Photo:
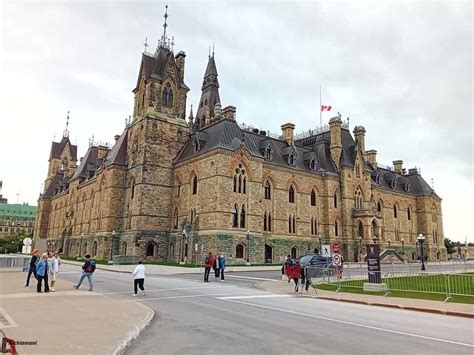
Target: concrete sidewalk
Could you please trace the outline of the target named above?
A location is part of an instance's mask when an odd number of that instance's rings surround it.
[[[362,304],[385,307],[405,309],[408,310],[442,314],[461,317],[474,318],[474,304],[454,303],[437,301],[414,299],[409,298],[389,297],[361,294],[338,292],[334,292],[322,290],[314,290],[311,286],[308,292],[298,293],[295,297],[306,297]],[[258,287],[265,290],[273,293],[294,294],[294,285],[293,280],[290,284],[286,281],[270,282],[265,281],[258,284]]]
[[[171,266],[163,265],[145,264],[147,272],[147,275],[164,275],[187,274],[197,274],[205,272],[203,267],[191,267]],[[281,270],[282,265],[260,266],[232,266],[232,265],[225,268],[226,273],[231,272],[260,271],[268,271]],[[96,264],[97,269],[114,272],[131,273],[134,269],[136,265],[112,265]],[[84,262],[80,262],[65,260],[60,261],[65,264],[78,265],[82,266]]]
[[[5,332],[7,337],[19,341],[37,343],[30,345],[17,345],[17,351],[21,354],[65,354],[118,354],[124,351],[127,345],[152,321],[154,313],[151,309],[137,302],[109,298],[96,293],[87,291],[88,285],[85,279],[80,290],[73,290],[73,283],[58,279],[55,293],[36,293],[36,281],[33,277],[30,283],[30,287],[23,287],[27,273],[17,272],[1,272],[0,277],[0,328]]]

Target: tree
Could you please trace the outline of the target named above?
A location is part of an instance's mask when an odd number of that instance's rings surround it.
[[[450,255],[454,253],[455,251],[456,243],[452,241],[448,238],[445,237],[444,240],[444,244],[446,248],[448,254]]]
[[[25,237],[25,235],[21,233],[16,233],[18,234],[11,234],[2,238],[0,238],[0,253],[8,253],[21,252],[23,244],[23,240]]]

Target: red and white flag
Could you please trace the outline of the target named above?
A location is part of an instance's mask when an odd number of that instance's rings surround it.
[[[321,111],[331,111],[332,106],[322,105],[321,106]]]

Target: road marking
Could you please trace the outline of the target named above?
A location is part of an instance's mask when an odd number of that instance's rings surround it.
[[[217,296],[225,296],[231,294],[229,293],[212,293],[210,294],[203,294],[187,295],[175,296],[171,296],[152,298],[147,298],[134,300],[132,301],[139,302],[143,302],[155,300],[177,299],[188,298],[204,297]]]
[[[13,327],[18,327],[17,323],[13,320],[11,316],[1,307],[0,308],[0,329],[8,328]]]
[[[144,291],[148,292],[162,292],[166,291],[185,290],[204,289],[209,289],[212,287],[207,286],[204,286],[200,287],[185,287],[179,288],[159,289],[151,289],[153,290],[147,289]],[[128,291],[110,292],[100,293],[103,295],[124,294],[130,293],[134,290],[130,290]],[[231,287],[236,287],[237,285],[220,285],[218,286]]]
[[[266,278],[253,277],[243,276],[230,275],[226,275],[227,278],[235,278],[248,279],[253,280],[268,281],[272,281],[276,282],[281,280],[270,279]]]
[[[474,348],[474,345],[450,340],[431,337],[412,333],[410,333],[383,328],[346,321],[320,316],[303,313],[279,308],[261,305],[251,303],[237,300],[227,299],[226,301],[255,307],[260,308],[292,314],[306,317],[319,319],[327,321],[331,321],[337,323],[364,328],[390,333],[402,335],[436,341],[446,343],[464,346]]]
[[[236,299],[243,299],[262,298],[275,298],[288,297],[292,297],[292,295],[280,294],[260,294],[258,295],[253,295],[237,296],[221,297],[217,297],[217,299],[225,300]]]

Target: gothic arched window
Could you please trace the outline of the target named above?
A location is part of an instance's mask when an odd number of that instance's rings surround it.
[[[237,204],[235,204],[232,210],[232,227],[237,228],[238,226],[238,208]]]
[[[172,89],[170,83],[167,83],[162,93],[162,105],[166,107],[172,107],[173,105],[173,94]]]
[[[291,203],[295,203],[295,193],[293,185],[291,185],[289,189],[289,202]]]
[[[271,186],[269,180],[266,180],[264,184],[264,198],[270,200],[271,198]]]
[[[314,190],[312,190],[311,193],[311,206],[316,206],[316,194]]]
[[[197,194],[197,184],[198,182],[197,177],[195,174],[192,179],[192,193],[193,195]]]
[[[246,194],[247,186],[246,172],[242,164],[239,164],[237,168],[235,170],[235,174],[233,180],[233,191],[237,193],[241,193]]]
[[[240,216],[240,228],[245,228],[245,217],[246,219],[245,205],[242,205]]]

